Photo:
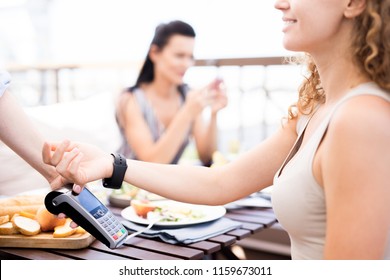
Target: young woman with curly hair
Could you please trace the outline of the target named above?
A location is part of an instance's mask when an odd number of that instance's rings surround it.
[[[390,0],[275,0],[275,7],[283,13],[284,47],[289,50],[306,53],[308,74],[300,88],[298,101],[289,111],[289,118],[277,132],[253,149],[227,165],[217,168],[163,165],[127,160],[128,167],[125,176],[125,180],[142,188],[169,198],[185,202],[218,205],[236,200],[273,184],[272,201],[277,218],[290,235],[292,247],[291,252],[293,259],[390,259],[390,128]],[[45,161],[56,166],[60,173],[76,183],[74,190],[80,191],[80,186],[89,181],[113,176],[113,157],[104,153],[97,154],[94,161],[86,161],[82,155],[88,151],[81,148],[69,149],[71,143],[63,142],[55,152],[50,152],[50,145],[46,144],[43,152]]]

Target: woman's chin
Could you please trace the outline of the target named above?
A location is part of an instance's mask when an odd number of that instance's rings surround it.
[[[178,77],[173,79],[172,78],[172,83],[177,86],[182,85],[184,81],[183,77]]]
[[[303,50],[302,46],[296,42],[289,40],[287,39],[289,38],[284,38],[283,41],[283,46],[286,50],[294,52],[302,52]]]

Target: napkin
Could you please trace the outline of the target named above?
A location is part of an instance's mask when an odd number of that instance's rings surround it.
[[[163,241],[167,243],[174,244],[188,244],[204,240],[230,231],[241,227],[242,224],[240,222],[234,221],[228,218],[223,217],[214,221],[203,223],[195,225],[178,228],[171,228],[153,227],[140,235],[152,237],[158,237]],[[127,228],[133,231],[138,231],[143,229],[146,227],[138,225],[127,220],[121,220],[122,224]]]
[[[272,204],[270,200],[269,199],[258,196],[249,196],[251,197],[244,198],[225,205],[223,206],[226,208],[230,210],[231,209],[235,209],[245,207],[253,207],[268,208],[272,208]]]

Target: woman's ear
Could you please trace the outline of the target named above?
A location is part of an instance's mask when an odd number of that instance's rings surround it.
[[[348,5],[346,8],[344,12],[344,16],[349,19],[354,18],[360,15],[366,8],[367,4],[367,0],[350,0],[348,1]]]
[[[159,47],[155,45],[152,44],[149,50],[149,56],[152,62],[156,62],[155,61],[157,58],[160,51]]]

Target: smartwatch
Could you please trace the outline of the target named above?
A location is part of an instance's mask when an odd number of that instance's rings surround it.
[[[110,154],[114,157],[113,168],[113,172],[111,177],[103,179],[103,186],[107,188],[118,189],[120,189],[122,185],[127,168],[127,165],[126,158],[122,155],[118,153],[114,153]]]

